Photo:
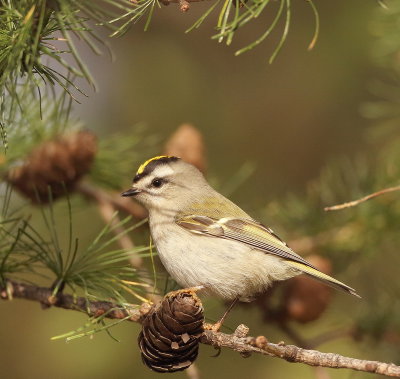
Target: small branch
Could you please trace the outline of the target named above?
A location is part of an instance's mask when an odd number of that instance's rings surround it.
[[[252,353],[256,353],[266,355],[283,359],[289,362],[303,363],[312,366],[335,368],[344,368],[395,377],[400,377],[400,367],[391,363],[386,363],[375,361],[363,360],[347,357],[332,353],[325,353],[314,350],[303,349],[293,345],[276,344],[268,342],[264,336],[255,337],[239,337],[234,334],[232,335],[221,333],[216,333],[208,330],[203,333],[200,342],[218,347],[226,347],[239,352],[243,355],[247,356]]]
[[[400,367],[394,364],[375,361],[363,360],[347,357],[332,353],[324,353],[319,351],[300,348],[294,345],[276,344],[268,342],[264,336],[252,337],[247,336],[248,328],[240,324],[234,334],[228,334],[206,330],[200,338],[200,343],[211,345],[217,348],[229,348],[240,353],[243,357],[247,357],[254,353],[279,358],[291,362],[303,363],[312,366],[334,368],[344,368],[395,377],[400,377]],[[52,306],[83,312],[91,316],[100,316],[106,314],[106,318],[121,319],[128,317],[127,321],[141,322],[147,314],[151,308],[150,303],[144,303],[139,306],[128,306],[122,307],[116,303],[101,301],[89,301],[85,298],[59,293],[54,299],[51,289],[8,280],[7,287],[0,290],[0,298],[7,300],[14,298],[20,298],[35,301]]]
[[[119,216],[114,214],[116,210],[110,202],[99,200],[98,203],[98,208],[101,215],[103,219],[107,224],[110,223],[114,226],[113,231],[116,236],[118,236],[117,240],[122,249],[129,251],[134,250],[135,246],[133,241],[130,236],[126,234],[125,229],[120,225],[120,221]],[[141,257],[137,254],[130,254],[129,260],[132,266],[136,268],[141,268],[143,261]]]
[[[120,226],[116,226],[120,223],[119,217],[114,215],[116,210],[123,211],[131,215],[136,218],[142,219],[146,217],[147,215],[146,211],[138,204],[133,202],[129,199],[110,195],[101,189],[94,187],[87,183],[80,182],[76,185],[75,189],[87,198],[93,200],[97,203],[99,211],[103,219],[107,223],[111,223],[114,227],[114,234],[119,235],[118,242],[121,247],[126,250],[133,250],[135,246],[133,240],[126,234],[124,234],[124,228]],[[130,262],[134,268],[141,268],[143,262],[141,257],[137,255],[132,255],[130,258]]]
[[[141,220],[147,217],[147,212],[142,206],[135,202],[130,199],[121,197],[119,194],[111,195],[99,188],[91,186],[89,183],[80,182],[76,185],[75,190],[83,195],[87,198],[103,203],[105,202],[110,204],[116,209],[124,212],[133,216],[133,217]]]
[[[7,280],[7,287],[0,290],[0,298],[4,300],[10,300],[14,298],[19,298],[38,302],[48,307],[52,306],[72,310],[83,312],[90,316],[97,317],[107,313],[107,318],[116,319],[122,319],[128,317],[130,321],[139,322],[147,314],[151,307],[150,303],[144,303],[139,306],[131,305],[123,307],[115,303],[104,301],[89,301],[83,297],[76,297],[69,294],[58,293],[55,297],[52,289],[9,280]]]
[[[85,196],[91,198],[97,203],[101,216],[106,223],[112,223],[114,226],[119,224],[119,218],[114,216],[115,210],[121,210],[140,219],[147,217],[147,211],[138,204],[129,199],[110,195],[99,188],[94,187],[87,183],[79,182],[76,187],[76,190]],[[128,250],[133,250],[135,245],[131,237],[124,233],[124,228],[121,226],[113,228],[114,232],[118,237],[117,241],[122,248]],[[129,260],[132,266],[144,272],[148,271],[143,268],[143,260],[140,256],[132,254]],[[160,297],[151,291],[147,291],[147,295],[150,300],[155,302],[161,299]]]
[[[400,190],[400,186],[396,186],[394,187],[390,187],[373,193],[363,197],[357,200],[352,201],[337,205],[326,207],[325,206],[324,210],[327,211],[339,210],[355,206],[366,201],[381,195],[391,192],[398,191]]]

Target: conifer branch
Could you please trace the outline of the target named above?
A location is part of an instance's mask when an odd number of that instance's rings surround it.
[[[106,314],[106,317],[112,319],[123,319],[128,317],[129,321],[139,322],[148,312],[151,307],[149,303],[143,303],[140,305],[120,305],[112,302],[104,301],[89,301],[87,298],[74,296],[70,294],[65,294],[60,292],[54,296],[53,294],[54,290],[46,287],[41,287],[12,280],[6,280],[6,287],[0,289],[0,298],[4,300],[11,300],[15,298],[19,298],[38,302],[47,308],[52,306],[60,308],[83,312],[92,317],[99,317]]]
[[[313,366],[332,368],[343,368],[395,377],[400,377],[400,367],[394,364],[353,358],[331,353],[326,353],[315,350],[304,349],[293,345],[277,344],[269,342],[264,336],[252,337],[247,335],[249,329],[244,325],[240,325],[233,334],[227,334],[210,330],[205,330],[200,339],[201,343],[213,346],[218,349],[224,347],[239,352],[243,357],[247,357],[254,353],[282,359],[294,363],[301,363]],[[143,303],[139,305],[122,305],[105,301],[90,301],[86,298],[73,296],[69,294],[58,293],[56,296],[52,296],[53,290],[49,288],[40,287],[7,279],[5,286],[0,291],[0,299],[9,300],[13,298],[18,298],[35,301],[44,305],[79,311],[95,317],[102,316],[113,319],[127,319],[127,321],[142,322],[151,309],[151,303]]]

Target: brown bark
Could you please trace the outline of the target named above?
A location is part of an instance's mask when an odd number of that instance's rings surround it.
[[[241,324],[233,334],[227,334],[210,330],[205,330],[200,339],[200,343],[211,345],[217,348],[228,348],[238,352],[245,357],[255,353],[283,359],[289,362],[303,363],[312,366],[335,368],[343,368],[395,377],[400,377],[400,367],[394,364],[375,361],[365,360],[342,356],[338,354],[321,352],[316,350],[303,349],[293,345],[277,344],[269,342],[264,336],[252,337],[247,336],[248,328]],[[124,307],[111,302],[101,301],[89,301],[84,298],[60,293],[53,297],[51,289],[9,280],[6,287],[0,290],[0,297],[5,300],[9,300],[13,298],[19,298],[36,301],[47,306],[53,306],[83,312],[91,316],[100,316],[106,314],[106,318],[121,319],[126,318],[130,321],[141,322],[148,313],[151,307],[150,303],[146,303]]]

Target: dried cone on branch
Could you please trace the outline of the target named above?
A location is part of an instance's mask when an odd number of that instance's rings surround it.
[[[283,310],[286,317],[293,320],[303,323],[311,322],[319,318],[331,301],[332,289],[324,284],[304,275],[300,275],[292,279],[288,284],[285,291]],[[305,258],[308,261],[321,271],[330,275],[332,270],[330,261],[327,259],[317,255],[312,255]]]
[[[198,340],[203,331],[203,323],[204,321],[203,310],[200,300],[193,292],[183,290],[170,293],[165,296],[163,300],[152,309],[142,324],[142,331],[138,337],[138,341],[141,352],[143,362],[151,369],[158,372],[174,372],[183,370],[189,367],[195,360],[198,354],[199,344]]]
[[[45,142],[31,152],[23,165],[12,169],[9,173],[7,179],[19,192],[35,203],[45,203],[49,201],[49,190],[53,199],[63,196],[68,192],[72,191],[75,185],[91,168],[97,149],[97,144],[96,137],[91,133],[87,131],[79,131],[66,135],[60,136]]]
[[[178,156],[187,162],[192,164],[204,173],[206,169],[205,148],[202,135],[199,130],[190,124],[183,124],[174,132],[165,145],[165,154],[167,155]]]

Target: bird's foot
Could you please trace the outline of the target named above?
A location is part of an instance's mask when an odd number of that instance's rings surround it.
[[[213,324],[209,323],[204,323],[204,330],[209,330],[215,332],[219,332],[219,331],[223,324],[223,320],[222,319]],[[222,323],[221,321],[222,320]]]
[[[224,313],[220,320],[218,321],[214,324],[207,324],[209,323],[204,324],[204,329],[213,331],[214,332],[219,332],[228,315],[235,305],[239,299],[240,298],[235,298],[228,308]]]

